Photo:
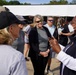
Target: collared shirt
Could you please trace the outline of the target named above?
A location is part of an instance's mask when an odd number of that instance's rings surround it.
[[[54,32],[56,27],[53,25],[51,27],[47,24],[43,26],[47,27],[52,36],[53,36]]]
[[[0,75],[29,75],[27,73],[26,62],[22,53],[19,52],[13,48],[9,45],[0,45]]]

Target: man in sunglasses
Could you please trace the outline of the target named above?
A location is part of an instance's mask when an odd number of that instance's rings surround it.
[[[54,23],[54,18],[52,16],[48,16],[47,19],[47,24],[43,25],[46,27],[47,27],[51,35],[57,39],[58,41],[58,32],[56,26],[52,23]],[[47,65],[48,63],[47,68],[47,73],[51,72],[50,68],[51,62],[51,58],[55,56],[55,51],[54,53],[52,49],[50,49],[50,55]]]

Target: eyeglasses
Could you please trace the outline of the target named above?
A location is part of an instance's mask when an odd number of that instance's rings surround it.
[[[34,21],[37,23],[42,22],[42,20],[38,20],[40,21]]]
[[[53,20],[49,20],[47,21],[54,22],[54,20]]]

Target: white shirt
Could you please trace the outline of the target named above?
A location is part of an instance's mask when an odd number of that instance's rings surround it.
[[[19,52],[10,46],[8,45],[0,45],[0,75],[29,75],[27,73],[26,64],[23,54]]]
[[[62,72],[63,72],[65,66],[72,70],[76,71],[76,58],[74,58],[64,52],[62,51],[64,50],[61,50],[58,55],[57,58],[57,59],[63,63],[63,65],[62,69],[63,67]],[[62,73],[61,73],[62,75],[64,74]],[[68,48],[67,47],[67,49],[68,49]]]
[[[23,31],[28,34],[29,34],[30,30],[31,30],[31,26],[29,25],[27,25],[27,26],[23,28]]]
[[[29,34],[31,30],[31,26],[29,25],[27,25],[27,26],[23,28],[23,30],[27,35],[29,35]],[[25,40],[24,38],[25,42],[25,43],[29,43],[29,39],[28,36],[27,36],[25,34]]]
[[[74,32],[74,29],[72,25],[70,23],[68,26],[69,32],[72,32],[70,33]]]

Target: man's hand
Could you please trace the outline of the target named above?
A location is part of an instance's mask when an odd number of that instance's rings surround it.
[[[50,38],[50,40],[49,40],[51,48],[57,53],[59,53],[61,49],[56,39],[53,37],[54,38]]]

